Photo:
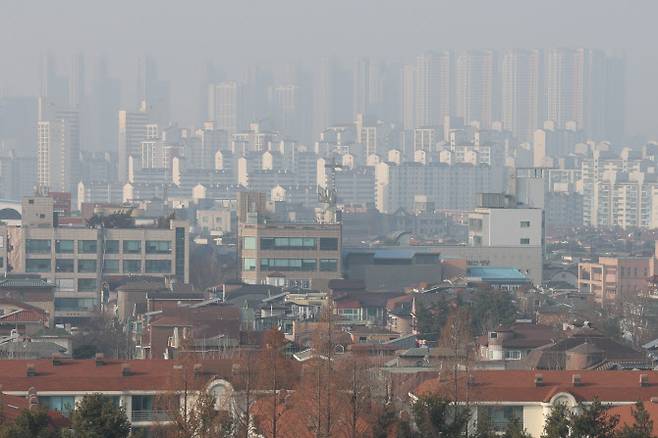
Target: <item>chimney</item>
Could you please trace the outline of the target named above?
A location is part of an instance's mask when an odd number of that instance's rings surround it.
[[[534,383],[536,387],[539,387],[543,386],[544,382],[543,375],[541,374],[536,374],[534,379]]]
[[[200,363],[195,363],[193,369],[194,377],[198,377],[201,375],[202,371],[202,364]]]
[[[57,353],[53,353],[52,358],[52,366],[54,367],[62,365],[62,357]]]
[[[648,374],[640,374],[639,378],[639,382],[641,387],[645,387],[649,386],[649,383]]]
[[[572,376],[572,382],[573,386],[581,386],[582,384],[581,374],[575,374],[573,375]]]
[[[29,377],[33,377],[37,375],[36,368],[34,364],[32,363],[28,363],[26,369],[26,376]]]
[[[126,377],[131,375],[132,373],[130,368],[130,364],[126,363],[123,363],[121,368],[122,372],[122,376]]]
[[[95,358],[95,363],[97,367],[105,365],[104,354],[102,353],[96,353]]]

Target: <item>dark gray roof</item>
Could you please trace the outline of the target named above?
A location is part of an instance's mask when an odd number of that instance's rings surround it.
[[[54,288],[55,285],[44,280],[40,278],[17,278],[7,277],[9,278],[0,279],[0,288]]]

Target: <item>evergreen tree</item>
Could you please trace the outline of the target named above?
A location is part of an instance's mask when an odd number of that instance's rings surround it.
[[[576,438],[615,438],[616,434],[615,429],[619,421],[618,416],[609,416],[607,413],[607,407],[602,404],[597,398],[591,404],[587,405],[581,404],[578,412],[572,414],[570,419],[571,431],[571,437]]]
[[[532,438],[531,435],[526,432],[521,422],[518,418],[513,418],[508,424],[506,428],[505,432],[503,436],[505,438]]]
[[[449,401],[436,395],[427,395],[419,398],[413,405],[413,413],[416,424],[421,437],[450,438],[455,438],[464,436],[466,428],[470,415],[467,409],[454,405]]]
[[[634,419],[634,424],[631,426],[625,424],[620,434],[619,432],[618,438],[656,438],[653,434],[653,422],[651,419],[650,415],[642,402],[638,401],[632,411]]]
[[[570,429],[570,414],[568,408],[562,404],[556,404],[552,409],[550,414],[546,420],[545,426],[541,438],[565,438],[569,437]]]
[[[0,438],[59,438],[61,435],[59,431],[49,427],[49,421],[47,411],[44,407],[30,410],[23,410],[16,419],[13,424],[0,426]]]
[[[116,406],[109,398],[99,394],[85,395],[84,397],[73,413],[71,418],[73,431],[75,437],[84,438],[125,438],[129,436],[130,430],[130,424],[127,418],[124,408]]]

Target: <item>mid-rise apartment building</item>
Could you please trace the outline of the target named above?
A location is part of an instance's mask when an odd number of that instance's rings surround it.
[[[58,226],[57,215],[53,213],[53,201],[50,197],[38,196],[23,199],[23,218],[21,226],[10,227],[8,231],[11,248],[7,256],[13,272],[37,274],[56,285],[55,298],[55,319],[62,320],[89,317],[99,304],[104,278],[111,276],[131,276],[144,275],[170,278],[183,283],[189,283],[189,227],[186,221],[170,220],[164,227],[154,223],[143,226],[127,225],[123,228],[98,226],[78,227]]]
[[[239,224],[241,276],[242,281],[251,284],[261,284],[265,283],[279,286],[286,285],[320,289],[326,287],[329,280],[341,277],[341,224],[300,223],[265,223],[255,220],[249,220]]]

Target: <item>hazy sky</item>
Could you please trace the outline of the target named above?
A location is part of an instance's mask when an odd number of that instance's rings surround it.
[[[172,81],[173,115],[185,122],[192,120],[188,115],[196,112],[200,78],[205,60],[211,60],[231,71],[235,65],[282,58],[288,60],[311,59],[326,55],[366,55],[411,58],[424,50],[448,48],[555,47],[568,46],[626,50],[628,57],[628,132],[658,137],[658,49],[653,32],[658,9],[657,1],[567,0],[488,0],[478,1],[456,0],[327,0],[235,0],[0,0],[0,90],[9,94],[33,94],[38,90],[37,65],[40,54],[50,52],[58,56],[61,71],[68,70],[71,53],[82,51],[91,59],[102,52],[108,56],[113,74],[124,81],[127,93],[131,93],[135,82],[137,57],[148,51],[159,61],[160,75]]]

